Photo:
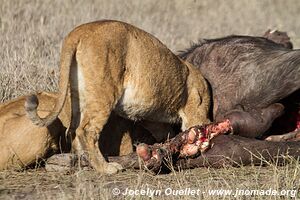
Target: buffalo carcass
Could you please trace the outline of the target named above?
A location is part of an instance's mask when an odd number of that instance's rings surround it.
[[[223,38],[210,40],[205,40],[183,52],[179,56],[197,66],[211,86],[213,98],[213,103],[212,116],[215,121],[220,121],[224,119],[229,119],[232,124],[234,133],[242,136],[251,137],[256,137],[266,132],[271,126],[273,121],[284,113],[284,106],[280,101],[288,97],[292,94],[298,96],[300,85],[300,51],[286,48],[268,39],[261,37],[239,36],[231,36]]]
[[[264,155],[263,152],[267,152],[268,161],[274,156],[288,152],[290,156],[299,157],[299,150],[300,143],[296,142],[275,142],[261,141],[249,138],[263,137],[271,131],[271,133],[282,133],[290,131],[295,131],[279,137],[268,137],[267,139],[272,141],[299,140],[300,130],[299,132],[300,72],[300,51],[291,49],[292,46],[287,35],[278,35],[287,39],[281,40],[277,40],[281,38],[269,37],[275,33],[268,31],[265,35],[268,39],[262,37],[240,36],[231,36],[223,38],[210,40],[204,40],[179,54],[181,58],[186,60],[197,66],[207,80],[210,84],[213,98],[213,106],[211,116],[214,120],[221,122],[229,118],[231,128],[233,133],[247,138],[236,136],[220,136],[213,139],[214,147],[206,152],[203,152],[199,158],[178,161],[182,164],[186,162],[186,166],[203,166],[204,158],[208,164],[216,163],[220,158],[230,155],[230,158],[240,164],[248,164],[253,158],[250,154],[246,154],[245,151],[258,153]],[[198,152],[202,147],[200,137],[192,142],[180,138],[189,138],[191,131],[187,131],[185,137],[177,136],[182,143],[177,145],[177,152],[172,146],[172,141],[164,144],[150,146],[146,146],[141,145],[137,152],[142,159],[149,165],[154,164],[153,159],[160,163],[164,156],[181,152],[185,149],[189,149],[188,155],[196,155],[195,146],[198,146]],[[219,166],[225,163],[223,158],[218,164],[212,166]],[[274,123],[274,119],[278,120]]]

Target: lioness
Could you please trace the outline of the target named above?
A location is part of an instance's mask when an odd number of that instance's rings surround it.
[[[7,169],[19,169],[34,163],[39,160],[60,151],[68,151],[67,141],[64,133],[70,122],[70,111],[70,107],[67,102],[59,116],[59,118],[55,120],[47,127],[37,127],[29,120],[24,109],[25,97],[21,97],[1,105],[0,106],[0,144],[1,148],[0,165],[0,170]],[[54,105],[56,97],[54,94],[44,92],[37,95],[42,102],[39,108],[38,113],[42,116],[46,116]]]
[[[198,124],[209,123],[208,114],[210,103],[210,96],[207,84],[199,71],[190,64],[183,61],[173,54],[169,49],[153,36],[129,24],[117,21],[99,21],[82,25],[74,29],[65,39],[62,47],[60,69],[60,81],[59,86],[60,96],[57,100],[53,112],[44,118],[40,118],[36,111],[38,104],[36,96],[31,96],[26,102],[25,107],[31,120],[37,125],[46,126],[50,124],[57,118],[64,104],[70,78],[73,119],[72,118],[70,130],[76,129],[76,136],[73,142],[73,146],[77,153],[88,153],[91,165],[99,172],[115,173],[123,167],[117,163],[107,163],[99,150],[98,139],[103,128],[113,110],[118,114],[133,120],[144,120],[171,123],[177,123],[182,121],[182,129]]]

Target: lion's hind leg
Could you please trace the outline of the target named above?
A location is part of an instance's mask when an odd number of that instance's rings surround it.
[[[80,116],[80,120],[79,125],[76,130],[76,134],[75,138],[73,142],[73,148],[76,152],[80,154],[84,153],[88,155],[90,163],[95,170],[101,173],[107,173],[112,174],[117,172],[121,169],[121,165],[114,163],[107,163],[105,159],[100,151],[99,146],[99,141],[100,135],[110,116],[117,102],[121,96],[121,91],[111,79],[103,79],[103,77],[98,77],[98,79],[93,79],[93,71],[89,70],[82,71],[79,67],[79,72],[82,74],[80,79],[79,77],[79,82]],[[89,66],[84,64],[78,66]],[[98,67],[99,71],[104,69]],[[97,67],[92,67],[92,69],[97,69]]]
[[[95,170],[101,173],[113,174],[116,173],[122,169],[122,166],[116,163],[107,163],[105,159],[100,151],[99,146],[99,142],[100,135],[103,129],[109,118],[113,108],[113,101],[107,101],[102,100],[98,101],[90,102],[89,103],[84,110],[81,115],[82,119],[76,131],[75,141],[73,142],[75,149],[78,153],[85,153],[89,158],[90,163]]]
[[[111,174],[117,172],[121,169],[121,165],[114,163],[107,163],[99,148],[99,141],[100,135],[111,114],[122,95],[123,89],[124,68],[125,60],[117,56],[122,54],[120,49],[113,46],[110,48],[115,51],[111,51],[107,48],[108,40],[100,40],[101,36],[92,35],[89,37],[83,38],[78,46],[76,55],[77,67],[77,71],[74,69],[71,75],[75,76],[72,86],[73,91],[77,89],[80,109],[80,120],[79,125],[76,130],[75,140],[73,142],[76,152],[83,152],[88,155],[90,163],[94,169],[101,173],[107,173]],[[94,41],[97,41],[97,45],[94,45]]]

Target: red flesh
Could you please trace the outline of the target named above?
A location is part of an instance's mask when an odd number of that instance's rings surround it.
[[[140,158],[146,162],[146,164],[154,166],[160,164],[163,158],[168,155],[172,155],[179,152],[179,157],[184,157],[191,156],[195,155],[200,152],[203,152],[210,148],[210,143],[211,139],[218,135],[227,133],[232,131],[232,127],[229,120],[225,120],[218,123],[212,123],[207,125],[199,126],[195,126],[179,134],[175,137],[165,143],[161,144],[148,145],[142,144],[138,145],[137,149],[137,153]]]

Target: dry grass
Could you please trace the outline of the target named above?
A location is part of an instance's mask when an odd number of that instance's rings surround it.
[[[300,2],[296,0],[280,1],[265,1],[257,0],[249,1],[245,0],[229,1],[216,0],[212,1],[204,0],[200,1],[192,0],[165,1],[155,0],[146,0],[142,1],[134,0],[127,1],[119,0],[88,0],[63,0],[21,0],[0,0],[0,77],[1,83],[0,94],[1,102],[37,90],[55,90],[57,85],[59,54],[61,42],[64,36],[77,25],[86,22],[102,19],[117,19],[131,23],[155,35],[174,51],[181,50],[189,46],[190,42],[195,42],[202,37],[210,38],[233,34],[244,34],[261,35],[268,28],[276,28],[287,31],[295,43],[296,48],[300,46],[300,39],[295,36],[300,33],[299,15]]]
[[[236,189],[262,190],[267,190],[271,188],[275,190],[287,189],[288,190],[299,189],[300,166],[294,159],[289,164],[283,167],[272,165],[265,167],[250,166],[237,168],[229,167],[222,169],[201,168],[197,169],[180,171],[178,172],[174,171],[170,174],[155,176],[143,171],[135,171],[131,170],[112,176],[101,176],[92,171],[81,170],[73,174],[67,174],[46,172],[42,169],[36,170],[29,170],[22,172],[16,172],[10,171],[4,172],[0,172],[0,180],[4,182],[0,187],[0,198],[13,199],[25,198],[28,199],[104,199],[121,198],[132,199],[148,199],[148,196],[115,196],[111,193],[114,188],[118,188],[123,192],[128,188],[133,190],[136,189],[150,189],[163,191],[167,188],[178,189],[183,189],[188,188],[201,190],[200,196],[170,196],[162,195],[154,197],[154,199],[230,199],[234,196],[213,196],[209,195],[208,191],[214,189],[232,189],[234,194]],[[252,199],[285,199],[288,197],[270,196],[252,196]],[[237,196],[237,199],[249,199],[249,196]]]
[[[288,32],[296,47],[300,47],[300,22],[300,2],[296,0],[251,0],[238,0],[234,1],[224,0],[201,0],[179,0],[175,1],[145,0],[141,1],[137,0],[63,0],[0,0],[0,101],[5,101],[38,90],[56,91],[57,85],[59,54],[61,42],[64,36],[77,25],[85,22],[103,19],[116,19],[131,23],[153,34],[157,37],[174,51],[181,50],[189,46],[190,42],[196,42],[200,37],[211,38],[232,34],[242,34],[261,35],[267,28],[276,28]],[[210,169],[199,169],[177,172],[167,175],[154,176],[140,171],[130,171],[113,176],[100,176],[90,171],[80,171],[72,175],[55,173],[45,173],[42,169],[22,172],[0,172],[0,199],[17,199],[21,198],[30,199],[101,199],[111,199],[111,188],[116,187],[144,188],[149,186],[154,189],[161,189],[166,187],[181,188],[190,187],[203,190],[208,189],[235,189],[236,187],[246,189],[272,189],[299,189],[300,167],[297,161],[284,167],[277,167],[273,165],[266,167],[253,167],[227,168],[218,170]],[[204,194],[195,199],[214,199],[217,197]],[[163,198],[178,198],[189,199],[193,197],[168,196]],[[264,197],[268,199],[274,199],[274,197]],[[137,197],[141,199],[146,199],[146,197]],[[237,197],[242,200],[246,197]]]

